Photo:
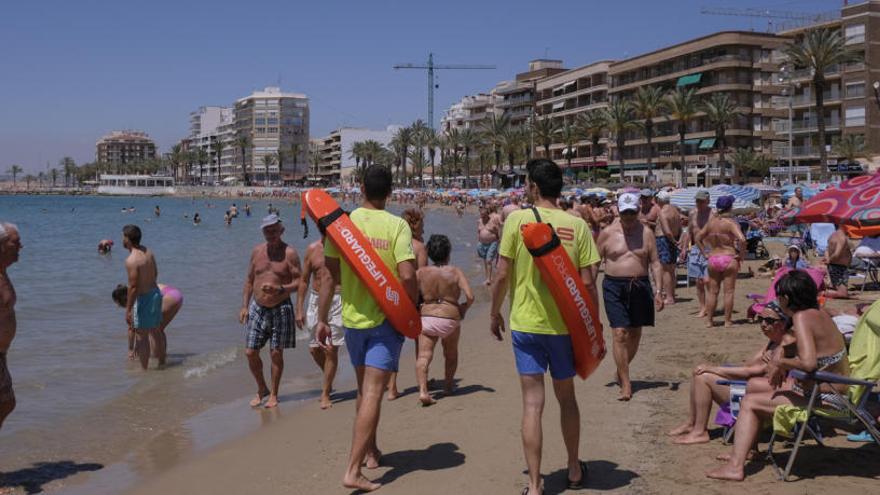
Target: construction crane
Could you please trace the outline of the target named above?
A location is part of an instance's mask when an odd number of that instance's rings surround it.
[[[443,65],[435,65],[433,61],[433,53],[429,53],[427,64],[423,65],[410,63],[394,65],[393,69],[414,69],[427,70],[428,92],[428,124],[431,129],[434,129],[434,91],[435,87],[434,70],[448,70],[452,69],[459,70],[472,70],[495,69],[495,65],[465,65],[459,64],[451,65],[447,64]]]
[[[789,21],[795,25],[789,27],[796,27],[797,25],[816,24],[834,20],[838,14],[834,12],[816,13],[800,12],[754,8],[709,8],[703,7],[699,12],[704,15],[716,15],[746,17],[755,17],[767,19],[768,25],[768,32],[772,31],[773,19],[779,19]]]

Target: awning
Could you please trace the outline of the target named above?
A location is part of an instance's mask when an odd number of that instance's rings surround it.
[[[701,81],[702,73],[698,73],[680,77],[677,82],[676,86],[681,87],[699,83]]]
[[[562,89],[566,89],[574,85],[575,85],[576,81],[571,81],[566,83],[561,86]]]
[[[714,148],[716,142],[716,138],[710,138],[708,139],[703,139],[699,147],[699,149],[703,150],[710,149]]]
[[[649,168],[647,163],[639,163],[637,164],[626,164],[626,171],[641,171],[648,170]],[[616,172],[614,171],[619,171],[620,167],[619,163],[615,164],[611,163],[612,164],[608,164],[609,171]],[[658,170],[657,164],[653,164],[652,170]]]
[[[684,141],[684,144],[687,145],[697,145],[700,143],[701,139],[697,138],[695,139],[688,139]]]
[[[555,103],[552,106],[552,110],[558,110],[564,108],[565,104],[564,100],[559,102]]]

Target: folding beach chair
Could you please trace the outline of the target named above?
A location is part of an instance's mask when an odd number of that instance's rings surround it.
[[[775,286],[779,279],[792,269],[783,266],[777,270],[775,275],[768,288],[767,292],[764,295],[752,293],[746,295],[747,298],[754,302],[747,310],[747,316],[751,319],[763,310],[765,304],[776,299]],[[824,287],[825,270],[811,267],[803,270],[808,273],[815,283],[820,292]]]
[[[857,325],[850,346],[850,376],[843,376],[823,371],[808,373],[798,370],[792,370],[789,375],[801,381],[812,381],[814,384],[809,393],[807,408],[792,406],[780,406],[776,408],[773,418],[773,431],[767,453],[767,458],[771,461],[781,480],[787,481],[805,434],[808,430],[822,446],[821,435],[817,435],[811,428],[797,427],[806,424],[817,417],[829,420],[844,422],[851,425],[861,423],[876,442],[880,443],[880,431],[874,418],[867,409],[866,405],[872,389],[880,379],[880,301],[876,301],[862,316]],[[790,436],[795,429],[797,430],[792,451],[789,455],[784,471],[777,465],[773,456],[773,446],[777,436]],[[843,384],[848,386],[846,394],[834,393],[830,396],[820,397],[819,388],[822,384]]]
[[[854,254],[850,269],[850,275],[863,279],[861,289],[863,293],[869,282],[876,285],[880,284],[880,258],[875,256],[867,257],[861,257]]]
[[[734,433],[736,420],[739,412],[742,399],[746,392],[747,381],[738,380],[718,380],[716,383],[720,385],[727,385],[730,389],[730,401],[725,403],[720,406],[714,421],[717,425],[724,427],[723,432],[722,440],[725,445],[729,444]]]

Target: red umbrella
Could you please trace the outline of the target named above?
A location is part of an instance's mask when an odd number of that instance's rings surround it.
[[[880,173],[872,175],[860,176],[850,179],[817,194],[804,202],[801,208],[794,215],[786,215],[795,223],[833,223],[860,226],[880,225]]]

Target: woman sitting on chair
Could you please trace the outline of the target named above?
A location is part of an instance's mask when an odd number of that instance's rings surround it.
[[[808,385],[786,379],[787,372],[793,368],[808,372],[820,370],[848,376],[849,368],[844,340],[830,316],[819,309],[817,286],[808,273],[797,270],[788,273],[777,282],[775,288],[779,305],[792,322],[797,351],[794,357],[775,356],[768,364],[767,377],[751,378],[735,425],[735,438],[733,452],[725,465],[706,474],[709,478],[740,481],[744,479],[744,464],[757,439],[762,422],[772,417],[777,406],[784,405],[807,406],[808,402],[805,391]],[[830,407],[835,407],[834,396],[830,389],[820,390],[820,399]],[[845,392],[846,385],[836,385],[838,392]]]
[[[673,444],[690,444],[707,443],[710,439],[707,427],[713,402],[720,405],[731,400],[729,386],[717,383],[724,380],[748,380],[754,377],[766,376],[768,368],[767,363],[782,351],[788,356],[793,356],[795,340],[791,332],[790,320],[774,300],[765,305],[757,318],[762,332],[770,340],[750,360],[739,366],[713,366],[701,364],[694,369],[690,392],[690,409],[688,421],[667,433],[674,437]],[[768,392],[773,390],[767,381],[755,382],[755,387],[752,391],[757,391],[759,386]]]

